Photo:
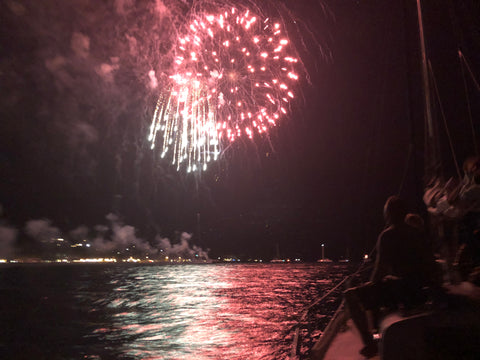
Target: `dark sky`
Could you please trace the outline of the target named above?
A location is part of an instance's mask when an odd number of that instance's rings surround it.
[[[325,242],[328,256],[341,257],[348,247],[353,255],[369,251],[382,227],[382,207],[386,197],[401,190],[414,210],[422,212],[421,197],[423,170],[423,120],[415,1],[379,0],[284,1],[285,6],[275,5],[285,14],[290,32],[311,80],[301,80],[302,94],[288,116],[269,136],[234,143],[223,155],[221,160],[199,176],[174,171],[149,149],[146,135],[159,91],[149,87],[148,71],[154,68],[159,75],[167,65],[173,35],[189,6],[181,1],[109,1],[79,0],[66,2],[6,0],[0,4],[0,42],[3,56],[0,61],[0,202],[4,211],[4,221],[22,231],[27,220],[45,218],[65,233],[83,224],[89,227],[107,222],[104,216],[115,211],[125,224],[135,226],[138,236],[148,240],[159,234],[175,239],[175,231],[193,232],[192,241],[214,255],[228,255],[273,257],[277,243],[282,254],[314,260],[320,256],[320,245]],[[461,48],[478,78],[480,70],[480,6],[477,1],[430,0],[424,2],[425,27],[429,54],[459,163],[474,151],[460,64],[456,53]],[[434,113],[438,122],[445,176],[456,175],[441,116],[440,103],[436,101]],[[467,73],[466,84],[474,119],[479,120],[479,94]]]

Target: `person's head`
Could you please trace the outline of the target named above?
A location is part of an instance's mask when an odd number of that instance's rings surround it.
[[[384,218],[387,224],[396,225],[403,224],[405,220],[407,214],[406,207],[403,201],[397,196],[390,196],[387,200],[384,207]]]
[[[464,173],[468,175],[472,175],[477,172],[480,168],[480,157],[478,156],[470,156],[464,161],[463,166]]]
[[[425,227],[423,218],[418,214],[414,213],[410,213],[406,215],[405,219],[405,223],[420,230],[424,230],[424,226]]]

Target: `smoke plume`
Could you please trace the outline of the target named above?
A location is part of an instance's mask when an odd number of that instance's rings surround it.
[[[59,229],[51,225],[51,221],[47,219],[40,219],[36,220],[31,220],[26,222],[25,229],[25,233],[36,240],[45,243],[53,241],[60,236],[61,232]]]
[[[171,257],[196,258],[204,259],[208,259],[208,252],[195,245],[191,247],[189,242],[192,238],[192,234],[184,232],[182,232],[180,236],[180,243],[172,244],[168,238],[157,236],[156,238],[157,246],[164,251],[164,253]]]
[[[8,226],[4,225],[0,225],[0,258],[7,258],[7,259],[12,257],[14,253],[14,247],[17,237],[18,232],[15,228]]]

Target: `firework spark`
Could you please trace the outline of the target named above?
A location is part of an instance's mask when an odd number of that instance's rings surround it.
[[[159,130],[163,137],[161,152],[162,159],[168,152],[172,152],[172,164],[177,164],[177,171],[182,163],[187,163],[187,171],[206,170],[208,162],[217,159],[220,152],[219,134],[216,128],[216,117],[211,101],[212,97],[200,81],[190,79],[176,80],[172,88],[159,98],[151,126],[149,140],[152,144],[152,150]]]
[[[182,35],[178,37],[175,52],[175,73],[170,78],[169,90],[160,96],[150,130],[149,139],[154,147],[158,137],[162,138],[163,144],[161,148],[162,157],[171,152],[172,162],[179,170],[182,163],[186,164],[187,171],[205,170],[209,161],[217,159],[223,144],[234,141],[242,135],[252,139],[255,133],[263,134],[287,113],[287,105],[294,96],[293,88],[299,76],[295,69],[298,62],[294,49],[280,23],[268,18],[262,18],[249,10],[230,7],[217,13],[201,12],[195,14]]]

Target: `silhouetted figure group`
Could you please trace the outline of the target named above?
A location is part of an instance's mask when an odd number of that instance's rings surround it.
[[[425,191],[424,200],[433,222],[434,238],[447,263],[448,274],[452,282],[471,281],[479,285],[478,268],[480,264],[480,157],[474,156],[466,159],[463,165],[464,177],[460,181],[453,178],[444,183],[441,179],[435,179]]]
[[[386,227],[379,235],[376,246],[376,260],[370,282],[360,286],[345,291],[345,300],[352,319],[359,331],[365,346],[361,351],[362,356],[370,357],[378,353],[377,344],[370,329],[367,311],[371,311],[375,316],[382,308],[409,308],[424,302],[424,287],[437,287],[441,284],[432,250],[423,227],[423,219],[417,215],[409,214],[403,201],[398,196],[392,196],[387,199],[384,208],[384,215]]]
[[[467,302],[473,299],[475,304],[473,309],[477,309],[480,292],[480,157],[467,158],[464,164],[464,177],[460,180],[450,179],[446,182],[439,178],[433,180],[427,188],[423,198],[429,214],[429,232],[425,227],[423,218],[417,214],[408,213],[405,203],[397,196],[388,197],[384,207],[384,217],[386,226],[377,239],[375,264],[370,281],[363,285],[348,289],[345,293],[345,301],[351,317],[361,335],[364,345],[361,354],[367,357],[372,357],[378,352],[377,343],[374,338],[372,328],[378,327],[378,315],[383,310],[414,309],[425,304],[426,298],[434,293],[433,299],[449,302],[457,302],[456,294],[449,291],[457,284],[472,286],[476,295],[472,297],[467,296]],[[438,264],[443,264],[443,274]]]

